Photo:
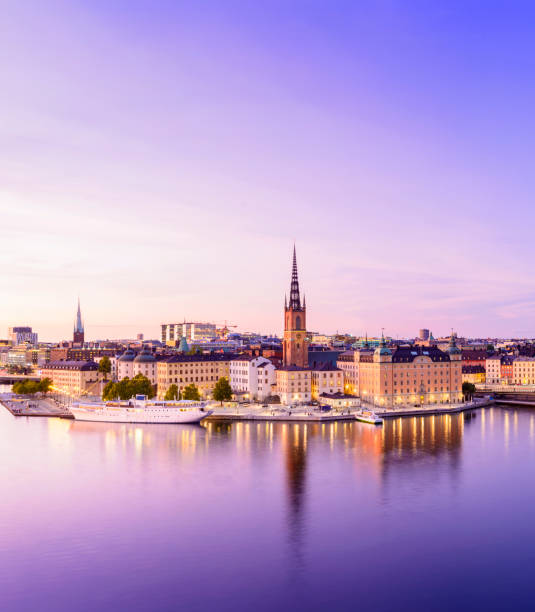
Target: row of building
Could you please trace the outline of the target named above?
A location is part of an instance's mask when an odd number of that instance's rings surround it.
[[[257,401],[269,401],[276,395],[281,403],[289,405],[307,403],[313,400],[347,406],[357,396],[377,405],[388,406],[409,403],[454,403],[462,400],[462,359],[453,334],[445,351],[430,343],[419,345],[389,347],[383,335],[375,348],[367,342],[353,351],[311,351],[306,324],[306,300],[300,296],[296,253],[294,248],[289,299],[284,300],[284,330],[281,361],[251,351],[240,355],[224,352],[189,354],[186,338],[193,333],[210,334],[208,329],[193,331],[188,323],[162,326],[162,341],[175,345],[180,337],[178,349],[171,354],[157,353],[146,347],[138,352],[130,349],[118,356],[111,355],[111,379],[116,380],[143,374],[156,386],[158,397],[163,398],[172,384],[182,390],[193,382],[204,397],[209,398],[217,381],[222,377],[227,377],[236,396]],[[95,388],[104,384],[104,376],[94,361],[54,360],[42,367],[42,375],[52,378],[54,388],[75,395],[94,392]],[[83,330],[79,309],[75,330]]]

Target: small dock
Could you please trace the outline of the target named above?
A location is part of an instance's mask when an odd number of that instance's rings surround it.
[[[48,417],[73,418],[68,409],[58,404],[50,398],[32,398],[18,397],[11,394],[0,394],[0,405],[4,406],[14,417]]]

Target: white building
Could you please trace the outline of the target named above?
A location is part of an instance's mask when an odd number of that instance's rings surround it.
[[[132,378],[139,374],[141,374],[150,380],[151,384],[155,385],[157,382],[157,361],[154,355],[146,348],[137,355],[132,349],[127,349],[116,361],[116,371],[115,380],[119,381],[126,377]],[[114,373],[114,369],[112,364],[112,378]]]
[[[161,340],[164,345],[174,346],[179,342],[182,337],[185,337],[189,345],[196,341],[207,341],[217,338],[216,325],[212,323],[198,322],[182,322],[184,323],[166,324],[161,324]]]
[[[487,358],[485,363],[486,377],[486,384],[499,384],[501,381],[501,360],[500,356],[492,356]]]
[[[359,383],[359,363],[358,358],[359,356],[357,351],[350,350],[344,352],[339,355],[336,364],[339,369],[342,370],[344,378],[344,393],[349,394],[358,395]]]
[[[269,359],[260,356],[254,357],[241,356],[230,361],[229,374],[229,381],[233,391],[249,394],[250,399],[262,401],[267,397],[272,394],[272,389],[276,382],[275,368]]]
[[[116,365],[116,380],[119,381],[126,377],[132,378],[134,374],[133,362],[136,357],[136,353],[131,349],[127,349],[117,360]]]

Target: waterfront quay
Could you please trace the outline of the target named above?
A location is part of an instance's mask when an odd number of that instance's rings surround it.
[[[292,421],[315,422],[346,421],[355,420],[355,415],[362,409],[373,411],[379,418],[392,418],[427,415],[453,414],[476,409],[493,404],[493,402],[489,397],[476,399],[472,401],[453,405],[441,405],[433,404],[414,407],[404,406],[385,409],[379,409],[371,404],[362,403],[361,409],[334,410],[325,413],[315,410],[316,406],[282,406],[272,405],[268,407],[258,404],[252,404],[244,406],[226,406],[212,405],[208,408],[214,412],[206,420],[251,421]]]
[[[308,405],[297,405],[293,406],[253,404],[237,405],[223,405],[213,403],[206,407],[213,413],[204,420],[213,421],[249,421],[320,422],[353,421],[360,409],[331,410],[327,412],[319,411],[318,406]],[[8,393],[0,394],[0,402],[13,416],[74,418],[68,408],[49,397],[43,398],[29,398]],[[372,411],[382,419],[428,415],[452,414],[472,410],[493,404],[495,400],[485,397],[461,404],[436,406],[436,404],[415,407],[401,406],[396,408],[380,409],[372,405],[362,404],[362,409]]]
[[[52,417],[73,418],[67,408],[58,403],[53,398],[30,398],[9,393],[4,393],[0,395],[0,404],[4,406],[13,416],[40,417]]]

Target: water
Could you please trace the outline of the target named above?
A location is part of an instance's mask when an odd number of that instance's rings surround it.
[[[317,424],[243,423],[190,426],[86,424],[56,419],[16,419],[0,409],[0,609],[5,610],[375,610],[524,610],[533,609],[535,545],[534,507],[535,411],[488,408],[469,421],[463,415],[402,419],[387,422],[383,428],[357,423]]]

